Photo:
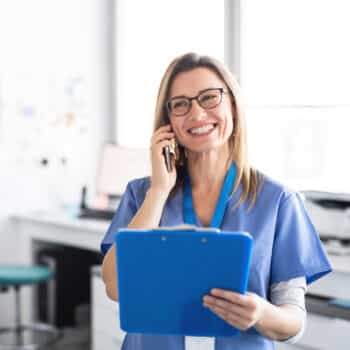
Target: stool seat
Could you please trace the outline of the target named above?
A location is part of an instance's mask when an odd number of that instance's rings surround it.
[[[53,277],[53,272],[49,268],[42,266],[36,266],[14,265],[0,265],[0,285],[13,286],[36,284],[43,282]]]

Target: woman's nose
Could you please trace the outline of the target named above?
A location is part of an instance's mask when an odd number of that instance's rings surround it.
[[[191,109],[189,113],[189,117],[194,120],[199,119],[201,119],[207,115],[206,110],[200,106],[197,100],[193,100],[192,103]]]

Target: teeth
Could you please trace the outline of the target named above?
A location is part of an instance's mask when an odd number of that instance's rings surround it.
[[[190,132],[193,134],[201,134],[205,133],[214,128],[214,125],[213,124],[209,124],[198,128],[190,129]]]

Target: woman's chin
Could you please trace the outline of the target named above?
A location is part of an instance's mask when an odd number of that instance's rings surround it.
[[[214,151],[219,151],[221,145],[216,143],[207,143],[209,144],[196,145],[190,144],[192,145],[185,145],[185,149],[186,148],[188,152],[199,153]]]

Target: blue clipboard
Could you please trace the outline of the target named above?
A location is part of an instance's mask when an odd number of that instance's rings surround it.
[[[239,330],[228,324],[202,305],[202,299],[213,287],[235,291],[244,294],[247,288],[250,264],[253,246],[253,240],[249,233],[241,232],[227,232],[210,229],[183,229],[176,230],[160,228],[153,230],[139,230],[127,229],[119,230],[115,238],[117,257],[120,322],[121,329],[130,333],[141,333],[196,336],[233,336],[239,334]]]

